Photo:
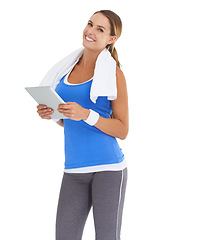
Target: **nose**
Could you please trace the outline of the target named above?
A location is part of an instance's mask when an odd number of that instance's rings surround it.
[[[88,30],[87,33],[89,35],[93,35],[93,34],[92,30]]]
[[[87,30],[87,32],[88,34],[93,35],[94,34],[94,30],[93,27]]]

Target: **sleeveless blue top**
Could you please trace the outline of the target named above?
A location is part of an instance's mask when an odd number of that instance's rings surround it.
[[[124,159],[124,155],[115,137],[113,137],[104,133],[100,130],[93,126],[91,126],[83,121],[77,121],[69,119],[64,119],[65,152],[65,169],[71,169],[95,166],[101,165],[116,164],[121,163]],[[98,97],[95,104],[90,100],[90,92],[92,81],[92,79],[86,82],[79,84],[66,84],[64,81],[65,75],[61,80],[56,89],[56,91],[65,102],[75,102],[87,109],[91,109],[99,113],[100,117],[109,118],[112,112],[111,101],[106,98],[108,97]]]

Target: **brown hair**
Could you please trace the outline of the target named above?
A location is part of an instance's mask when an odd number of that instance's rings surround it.
[[[110,10],[101,10],[94,13],[94,14],[98,13],[102,13],[105,17],[107,17],[110,23],[111,28],[110,35],[112,36],[116,36],[118,40],[119,36],[120,37],[122,30],[122,22],[120,18],[117,14]],[[120,67],[120,63],[118,59],[118,56],[116,48],[114,46],[115,42],[111,44],[108,44],[106,47],[110,52],[112,56],[115,60],[118,66]]]

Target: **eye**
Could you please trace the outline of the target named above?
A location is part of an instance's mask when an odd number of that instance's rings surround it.
[[[101,32],[104,32],[103,29],[99,28],[98,30]]]
[[[90,22],[88,22],[88,25],[92,27],[94,25]]]

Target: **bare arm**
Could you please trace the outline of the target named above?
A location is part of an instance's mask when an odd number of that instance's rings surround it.
[[[99,117],[99,119],[95,125],[94,126],[99,129],[103,132],[114,137],[116,137],[122,139],[122,140],[126,138],[128,134],[129,128],[129,123],[128,102],[128,98],[126,81],[123,73],[117,66],[117,73],[116,71],[117,81],[117,99],[113,101],[112,102],[113,118],[109,119],[101,117]]]

